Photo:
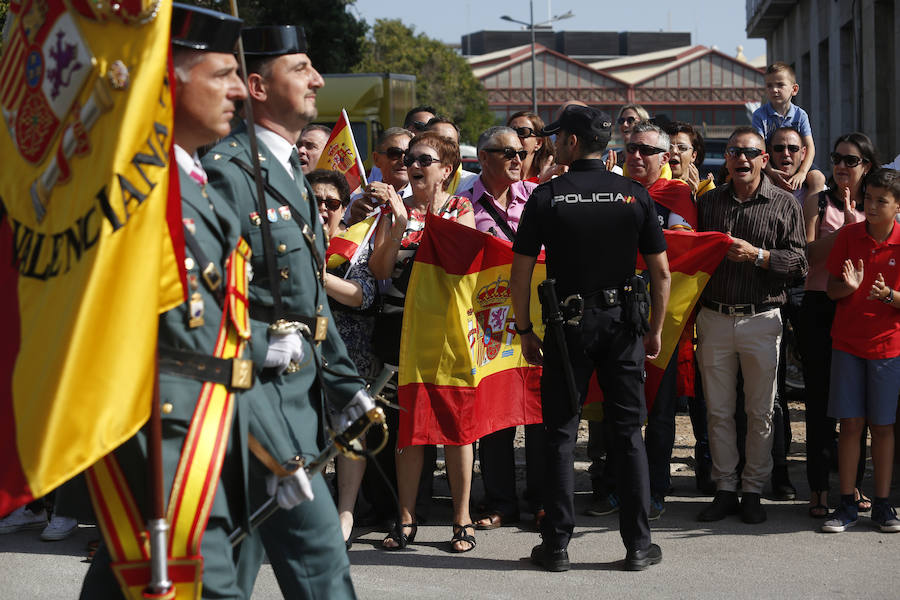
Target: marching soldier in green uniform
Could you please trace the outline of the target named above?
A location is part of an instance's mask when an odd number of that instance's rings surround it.
[[[224,456],[193,467],[180,456],[201,429],[211,427],[230,431],[239,394],[252,385],[252,367],[240,357],[251,333],[230,290],[246,288],[246,270],[240,268],[246,258],[246,242],[240,239],[240,223],[231,206],[206,184],[206,176],[195,151],[229,133],[236,101],[246,99],[246,90],[238,74],[234,51],[242,21],[231,16],[191,6],[175,4],[172,19],[172,50],[177,83],[174,111],[174,139],[177,168],[172,164],[172,176],[179,176],[186,247],[184,264],[188,300],[162,315],[159,322],[159,398],[162,420],[162,455],[166,498],[170,495],[174,479],[180,489],[188,489],[197,478],[222,471],[218,485],[201,494],[198,505],[173,499],[169,504],[181,507],[186,523],[175,519],[169,537],[176,536],[197,524],[203,532],[203,514],[210,513],[200,547],[202,554],[203,598],[243,598],[227,534],[238,524],[230,516],[244,511],[245,484],[241,474],[241,439],[225,437],[211,454],[224,451]],[[105,543],[100,546],[83,584],[81,597],[87,599],[124,597],[120,583],[129,580],[118,567],[135,558],[120,554],[122,548],[134,543],[135,531],[118,528],[109,519],[104,525]],[[147,488],[147,433],[144,429],[114,452],[137,508],[146,516],[150,494]],[[112,488],[94,484],[92,491],[100,520],[119,499]],[[181,580],[175,570],[168,572],[177,587],[194,584],[193,575]],[[218,413],[205,403],[219,398]],[[186,553],[175,549],[170,554],[177,559]],[[100,481],[90,471],[88,481]],[[204,413],[210,420],[194,415]]]
[[[281,508],[237,547],[239,582],[248,597],[266,553],[285,598],[355,598],[337,512],[322,477],[306,480],[301,468],[288,477],[283,465],[296,458],[311,458],[321,450],[325,422],[332,413],[332,429],[339,431],[374,407],[334,325],[322,281],[326,243],[313,194],[302,173],[295,145],[304,126],[316,116],[315,93],[324,83],[307,56],[304,30],[288,26],[245,28],[242,35],[247,64],[249,94],[254,122],[238,128],[202,158],[212,186],[233,203],[244,237],[251,242],[254,274],[249,294],[257,383],[266,400],[250,407],[249,497],[252,511],[273,495]],[[248,126],[254,128],[264,194],[258,197]]]

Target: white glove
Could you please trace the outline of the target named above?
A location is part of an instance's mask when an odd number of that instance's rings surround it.
[[[310,482],[304,468],[300,467],[290,476],[280,478],[271,472],[266,478],[266,485],[267,493],[275,498],[279,507],[286,510],[294,507],[304,501],[311,501],[314,497]]]
[[[337,432],[341,433],[347,429],[351,424],[375,407],[375,402],[365,389],[360,389],[343,409],[337,418],[336,427]]]
[[[266,369],[272,367],[276,368],[279,374],[283,373],[288,366],[292,361],[298,363],[302,361],[304,355],[302,339],[299,333],[295,331],[290,333],[282,334],[270,333],[270,338],[266,357],[263,365]]]

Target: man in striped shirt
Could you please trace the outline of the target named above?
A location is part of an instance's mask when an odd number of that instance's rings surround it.
[[[731,182],[702,196],[698,208],[698,231],[722,231],[733,238],[732,245],[702,294],[698,316],[698,361],[706,395],[713,473],[718,488],[713,503],[699,514],[699,521],[716,521],[739,512],[745,523],[762,523],[767,517],[760,503],[760,494],[772,471],[772,419],[782,322],[780,308],[786,300],[786,289],[792,281],[805,275],[807,268],[803,219],[799,205],[788,192],[780,189],[762,174],[768,159],[763,138],[751,127],[738,127],[730,137],[725,154]],[[737,469],[739,459],[735,418],[737,372],[743,372],[747,424],[745,466],[740,474]],[[738,504],[737,485],[740,480],[743,493],[742,501]]]

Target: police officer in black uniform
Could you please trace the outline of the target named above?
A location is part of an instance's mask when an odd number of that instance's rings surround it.
[[[557,121],[546,128],[544,134],[557,133],[557,162],[570,167],[567,173],[536,188],[525,208],[515,243],[511,279],[512,299],[524,357],[531,364],[544,364],[541,386],[543,419],[547,437],[547,467],[544,505],[547,513],[541,529],[542,542],[532,550],[532,561],[550,571],[565,571],[570,567],[566,549],[575,526],[573,454],[582,407],[591,374],[596,371],[605,398],[604,411],[614,433],[618,493],[621,499],[620,532],[627,551],[623,569],[642,570],[661,561],[660,547],[651,543],[648,518],[650,494],[647,456],[640,430],[646,416],[643,390],[645,357],[654,358],[660,350],[661,332],[670,282],[665,240],[652,201],[642,185],[607,171],[601,156],[611,136],[611,117],[588,106],[568,106]],[[580,294],[584,310],[569,310],[564,325],[546,328],[544,343],[535,335],[529,313],[531,278],[537,255],[544,245],[548,278],[555,279],[556,295],[562,300]],[[651,274],[650,302],[644,286],[633,283],[637,252],[642,254]],[[577,397],[570,396],[567,377],[573,377]],[[548,313],[560,307],[543,305],[545,320]],[[566,305],[570,309],[581,304],[575,298]],[[648,303],[653,320],[647,320]]]

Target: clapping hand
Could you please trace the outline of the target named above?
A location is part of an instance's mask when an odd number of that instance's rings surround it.
[[[858,264],[855,268],[851,259],[846,259],[842,266],[842,277],[844,282],[854,291],[858,289],[862,282],[864,275],[864,264],[861,258],[858,260]]]
[[[882,273],[878,273],[869,292],[867,299],[883,301],[890,295],[890,289],[886,284]]]

